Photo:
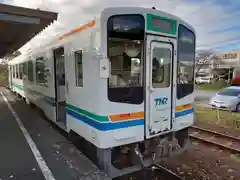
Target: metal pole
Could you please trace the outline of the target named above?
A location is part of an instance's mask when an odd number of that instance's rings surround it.
[[[229,68],[228,72],[229,70],[228,77],[228,83],[230,83],[230,66]]]

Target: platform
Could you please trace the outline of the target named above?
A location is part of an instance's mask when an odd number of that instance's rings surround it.
[[[0,180],[10,179],[31,180],[42,180],[46,179],[57,180],[75,180],[79,179],[100,180],[111,180],[106,175],[99,171],[99,169],[88,159],[67,139],[65,134],[55,127],[47,120],[43,118],[37,110],[31,107],[18,97],[7,89],[0,87],[0,92],[3,92],[3,97],[0,93],[0,140],[1,144],[0,149]],[[36,146],[48,169],[42,168],[37,160],[40,157],[36,157],[16,119],[16,114]],[[15,113],[17,114],[12,113],[11,109],[4,100],[5,97]],[[49,169],[50,176],[46,178],[46,173]]]

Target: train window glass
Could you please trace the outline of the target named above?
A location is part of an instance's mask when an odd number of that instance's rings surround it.
[[[195,36],[193,32],[184,26],[183,25],[179,25],[178,34],[178,56],[177,69],[178,73],[177,80],[177,98],[180,99],[192,93],[194,89],[194,77],[195,57]]]
[[[80,50],[81,51],[77,51],[74,53],[75,61],[75,74],[76,82],[76,86],[81,87],[83,87],[83,70],[82,55],[82,51]]]
[[[143,74],[142,70],[143,60],[142,47],[143,49],[143,41],[118,38],[109,38],[108,47],[109,58],[111,62],[111,74],[109,78],[108,85],[108,96],[109,100],[113,102],[117,102],[133,104],[141,104],[143,101],[143,83],[142,78]]]
[[[14,75],[14,66],[13,65],[9,66],[11,67],[11,76],[13,79]]]
[[[10,77],[12,77],[12,67],[13,66],[9,65],[9,69]]]
[[[30,81],[34,81],[34,76],[33,73],[34,75],[33,70],[33,62],[34,61],[30,60],[28,62],[28,80]]]
[[[24,62],[23,65],[23,74],[25,80],[27,77],[28,71],[27,66],[27,62]]]
[[[15,78],[17,78],[17,65],[15,65]]]
[[[19,76],[19,64],[17,64],[16,67],[16,77],[18,80]]]
[[[19,78],[22,79],[23,77],[23,63],[19,64]]]
[[[141,104],[144,98],[143,85],[143,46],[145,27],[145,20],[143,16],[139,14],[132,14],[130,15],[115,15],[109,18],[107,23],[108,57],[111,62],[111,72],[110,76],[108,80],[108,97],[109,101],[113,102],[133,104]]]
[[[16,69],[17,68],[15,64],[14,67],[14,78],[16,78],[16,72],[17,74]]]
[[[14,78],[16,78],[16,65],[14,65]]]
[[[21,62],[19,65],[19,79],[23,79],[21,77]]]
[[[36,83],[38,84],[42,84],[46,85],[47,80],[46,82],[45,71],[45,65],[44,58],[42,57],[38,57],[40,58],[36,58],[36,69],[35,67],[36,75]]]
[[[109,18],[107,23],[108,37],[121,38],[125,38],[133,40],[144,40],[145,21],[143,16],[138,14],[133,14],[129,15],[115,15]]]
[[[168,87],[170,86],[171,68],[170,70],[171,64],[171,53],[170,49],[166,48],[162,48],[156,47],[153,49],[152,70],[152,84],[153,88],[159,88]]]
[[[12,70],[13,78],[15,78],[15,65],[12,65]]]

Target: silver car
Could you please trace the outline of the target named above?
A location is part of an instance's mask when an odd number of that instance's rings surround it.
[[[210,99],[209,103],[212,107],[224,109],[234,111],[240,112],[240,87],[236,86],[231,86],[227,88],[225,88],[219,92],[214,96]]]

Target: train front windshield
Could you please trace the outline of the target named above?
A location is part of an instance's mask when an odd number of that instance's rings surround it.
[[[141,104],[143,101],[143,62],[144,58],[143,56],[144,30],[145,26],[144,21],[144,17],[141,15],[118,15],[116,16],[112,16],[108,21],[108,56],[111,62],[111,75],[109,79],[108,86],[108,97],[110,101],[114,102],[118,102],[134,104]]]

